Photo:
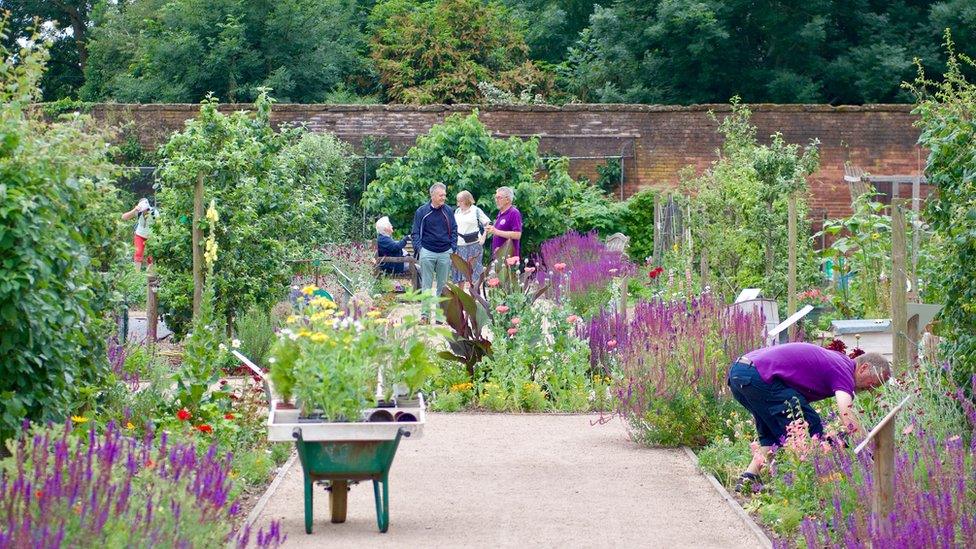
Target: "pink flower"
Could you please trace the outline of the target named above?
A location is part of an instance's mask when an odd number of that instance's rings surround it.
[[[488,286],[491,287],[497,287],[500,283],[500,279],[496,277],[497,278],[492,278],[487,281]]]
[[[512,266],[513,266],[517,265],[519,261],[519,257],[517,256],[513,256],[506,259],[506,261],[507,265]]]
[[[531,273],[535,272],[536,268],[534,267],[527,267],[523,270],[527,273]]]
[[[509,311],[510,309],[508,306],[504,305],[498,305],[495,309],[497,313],[502,314],[503,314]]]
[[[579,319],[580,318],[576,315],[569,315],[571,316],[567,317],[567,322],[571,323],[572,324],[576,323]]]
[[[607,347],[611,349],[615,348],[617,345],[617,341],[614,339],[612,339],[607,341]]]
[[[517,326],[519,325],[521,321],[520,318],[516,317],[515,317],[511,319],[511,324],[515,326]]]
[[[507,331],[508,335],[513,337],[516,335],[518,330],[517,329],[513,327],[514,328],[509,328]]]
[[[554,266],[555,271],[560,272],[564,271],[566,267],[566,263],[556,263]]]
[[[914,429],[914,424],[910,424],[904,428],[902,432],[905,435],[912,433]]]

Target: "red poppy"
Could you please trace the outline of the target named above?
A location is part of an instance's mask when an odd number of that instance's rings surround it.
[[[196,429],[204,433],[212,433],[213,430],[212,427],[206,424],[203,424],[196,426]]]
[[[177,412],[177,418],[181,421],[185,421],[191,418],[192,414],[187,410],[185,408],[181,409]]]
[[[224,418],[228,420],[232,420],[236,418],[235,417],[234,414],[230,413],[226,413],[228,414],[225,414]]]
[[[661,267],[656,267],[652,269],[651,269],[649,273],[649,278],[654,279],[655,279],[663,273],[663,268]]]

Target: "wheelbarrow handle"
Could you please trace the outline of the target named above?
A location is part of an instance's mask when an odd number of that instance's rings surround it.
[[[302,433],[302,429],[299,427],[295,427],[292,432],[292,437],[298,441],[302,441],[303,440]]]

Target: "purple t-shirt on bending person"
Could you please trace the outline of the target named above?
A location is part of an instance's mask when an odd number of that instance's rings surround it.
[[[754,350],[744,356],[750,359],[763,380],[767,382],[777,379],[802,394],[810,403],[835,396],[835,391],[843,391],[853,396],[855,385],[854,376],[855,362],[844,354],[809,343],[791,343]]]
[[[493,224],[497,229],[505,231],[516,231],[520,232],[523,230],[522,217],[518,209],[511,205],[507,210],[498,214]],[[510,240],[493,234],[491,250],[494,257],[497,250]],[[513,240],[513,256],[520,256],[520,239]]]

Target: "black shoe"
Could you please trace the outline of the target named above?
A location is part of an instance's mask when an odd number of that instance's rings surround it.
[[[748,472],[744,472],[739,477],[735,485],[734,490],[739,493],[751,493],[754,486],[759,486],[759,479],[758,475]]]

